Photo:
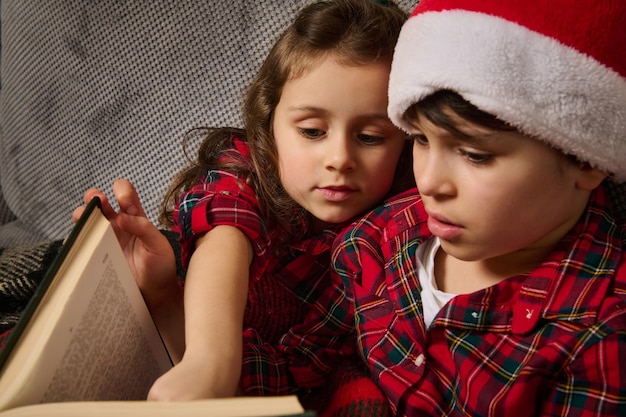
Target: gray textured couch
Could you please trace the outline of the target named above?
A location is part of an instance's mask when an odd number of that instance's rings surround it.
[[[290,21],[301,6],[311,0],[268,1],[218,0],[201,1],[193,0],[83,1],[1,0],[0,122],[0,248],[32,243],[45,239],[58,239],[66,235],[72,225],[71,212],[82,200],[82,194],[88,187],[95,186],[108,192],[115,178],[126,177],[134,182],[151,217],[155,220],[161,197],[174,172],[185,162],[180,141],[187,130],[196,125],[241,125],[239,112],[242,94],[278,34]],[[418,1],[404,0],[400,2],[408,11]]]
[[[173,173],[184,161],[180,143],[183,133],[195,125],[240,125],[239,108],[241,95],[274,38],[303,2],[295,0],[282,2],[212,1],[139,1],[125,2],[93,1],[52,2],[45,0],[14,1],[6,0],[1,2],[2,42],[0,109],[0,180],[5,212],[0,230],[0,246],[8,246],[64,236],[71,227],[71,212],[81,201],[83,192],[92,185],[109,191],[114,178],[127,177],[136,183],[147,209],[154,219],[161,196]]]

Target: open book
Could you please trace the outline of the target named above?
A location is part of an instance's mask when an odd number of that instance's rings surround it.
[[[68,237],[0,353],[0,417],[45,415],[72,416],[144,415],[155,416],[264,416],[293,415],[305,413],[295,396],[247,398],[166,403],[144,402],[153,381],[173,366],[166,348],[150,315],[111,225],[101,212],[98,198],[90,203]]]

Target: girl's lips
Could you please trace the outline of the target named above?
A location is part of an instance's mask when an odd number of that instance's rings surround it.
[[[355,191],[354,189],[347,187],[322,187],[317,189],[326,200],[333,202],[340,202],[345,200],[349,198]]]
[[[427,224],[429,229],[433,235],[441,239],[446,240],[451,240],[457,237],[462,233],[463,229],[461,226],[456,225],[449,222],[445,218],[429,215]]]

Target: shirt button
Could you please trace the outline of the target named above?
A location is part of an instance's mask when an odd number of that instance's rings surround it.
[[[425,360],[425,358],[424,354],[420,354],[415,358],[414,363],[417,367],[421,367],[423,364]]]

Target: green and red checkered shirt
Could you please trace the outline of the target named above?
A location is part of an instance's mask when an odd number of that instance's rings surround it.
[[[180,234],[182,261],[185,267],[193,252],[196,238],[218,225],[230,225],[241,229],[252,243],[255,253],[250,269],[249,292],[245,313],[243,338],[244,344],[241,389],[245,395],[275,395],[307,391],[311,388],[324,386],[338,361],[349,355],[355,355],[354,330],[352,325],[336,321],[335,317],[324,309],[340,301],[343,295],[341,281],[331,279],[330,252],[337,230],[326,230],[320,234],[289,245],[278,245],[266,229],[262,219],[260,206],[253,189],[242,179],[225,170],[213,170],[206,173],[205,181],[198,184],[181,196],[175,213],[176,229]],[[232,148],[224,153],[222,157],[250,161],[248,143],[235,139]],[[328,328],[332,333],[331,337],[325,333]],[[343,305],[350,305],[344,300]]]
[[[359,349],[372,375],[400,416],[626,416],[626,303],[625,226],[616,224],[609,214],[603,190],[598,188],[578,223],[539,267],[527,275],[510,277],[494,286],[469,294],[457,296],[445,305],[427,330],[423,321],[416,253],[418,245],[430,236],[422,203],[415,190],[402,194],[364,217],[338,237],[332,258],[334,267],[341,276],[354,307]]]

